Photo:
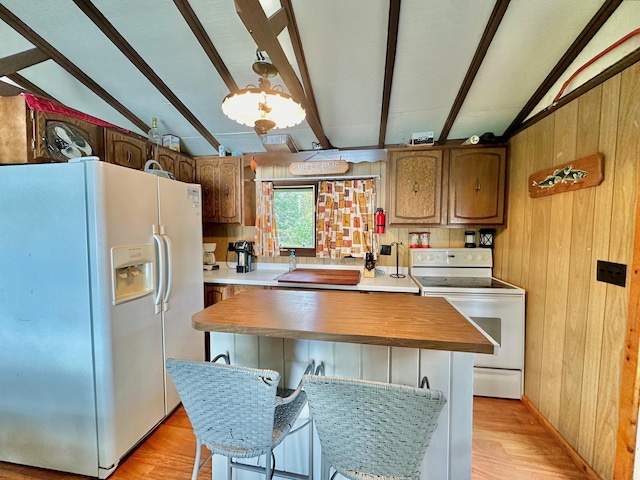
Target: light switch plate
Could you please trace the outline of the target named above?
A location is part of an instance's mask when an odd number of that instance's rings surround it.
[[[599,260],[597,262],[597,274],[596,279],[599,281],[625,287],[626,285],[626,271],[627,267],[625,264],[621,264]]]

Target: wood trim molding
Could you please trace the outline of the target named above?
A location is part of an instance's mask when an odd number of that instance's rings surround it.
[[[37,48],[33,48],[19,53],[2,58],[0,58],[0,76],[4,76],[18,72],[18,71],[48,60],[50,58],[46,54]]]
[[[143,59],[90,0],[73,0],[76,5],[104,34],[111,41],[147,79],[176,109],[202,136],[208,143],[216,149],[219,147],[219,143],[216,139],[209,131],[160,78],[155,72]]]
[[[136,116],[116,99],[94,81],[80,69],[30,28],[4,6],[0,3],[0,20],[2,20],[36,47],[48,56],[100,98],[110,105],[117,111],[139,128],[145,132],[149,129],[148,125]]]
[[[521,402],[542,425],[547,430],[550,435],[574,462],[586,477],[590,480],[603,480],[595,471],[563,437],[532,403],[530,401],[526,395],[522,395]]]
[[[391,0],[389,10],[387,44],[385,66],[383,89],[381,114],[378,144],[378,148],[384,148],[390,104],[391,91],[396,54],[400,15],[401,0]]]
[[[508,138],[515,134],[520,128],[527,117],[552,87],[560,77],[569,67],[579,54],[621,4],[623,0],[611,0],[605,2],[558,62],[506,130],[502,136]]]
[[[627,331],[624,345],[625,349],[621,376],[616,453],[614,468],[614,478],[618,480],[631,480],[634,476],[634,466],[638,420],[640,385],[640,373],[638,362],[640,346],[639,330],[640,324],[640,214],[636,213],[635,233],[633,251],[633,257],[631,269],[629,304],[627,320]],[[640,192],[637,199],[640,201]]]
[[[509,4],[511,0],[499,0],[496,4],[494,8],[468,70],[438,139],[438,144],[444,144],[455,121],[484,59],[494,37],[503,19]]]

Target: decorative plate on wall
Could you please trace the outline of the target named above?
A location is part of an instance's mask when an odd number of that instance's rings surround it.
[[[52,159],[63,162],[73,158],[92,155],[93,150],[86,136],[86,133],[74,126],[63,122],[52,121],[47,123],[43,140]]]

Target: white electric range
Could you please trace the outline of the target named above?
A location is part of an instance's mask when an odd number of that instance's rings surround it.
[[[413,279],[418,285],[422,296],[443,296],[501,346],[498,353],[493,355],[487,354],[474,354],[474,395],[493,397],[520,399],[523,392],[524,374],[525,291],[521,288],[492,277],[493,258],[491,248],[411,248],[410,253],[410,272]]]

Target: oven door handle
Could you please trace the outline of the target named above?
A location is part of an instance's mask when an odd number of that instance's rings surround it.
[[[464,295],[446,294],[436,295],[438,296],[442,296],[448,300],[454,302],[483,302],[481,303],[494,302],[497,300],[501,302],[518,303],[523,302],[523,296],[519,295],[503,295],[487,293],[485,294],[462,294]]]

